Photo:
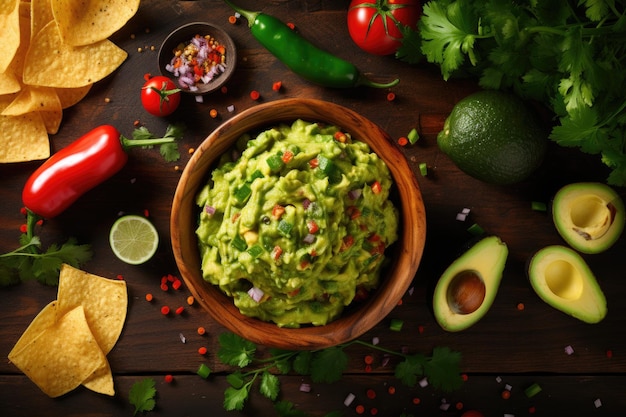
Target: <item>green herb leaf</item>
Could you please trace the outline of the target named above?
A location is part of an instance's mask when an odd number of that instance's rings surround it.
[[[233,333],[226,332],[221,334],[218,339],[220,346],[217,354],[219,359],[224,363],[229,365],[238,366],[242,368],[250,364],[253,360],[257,345]]]
[[[259,388],[261,394],[273,401],[275,401],[277,397],[280,390],[280,385],[278,377],[264,370],[261,377],[261,382]]]
[[[224,401],[223,405],[225,410],[230,411],[236,410],[240,411],[242,410],[249,395],[249,390],[252,383],[249,383],[238,389],[232,387],[226,388],[224,396]]]
[[[335,382],[341,379],[342,375],[348,364],[348,356],[341,347],[336,346],[328,348],[315,352],[315,353],[311,362],[311,377],[313,382],[321,382],[330,383]]]
[[[424,355],[416,354],[415,355],[407,356],[404,361],[397,364],[395,368],[395,376],[406,386],[413,387],[417,384],[418,378],[424,375],[424,366],[426,359]]]
[[[274,408],[277,413],[279,417],[306,417],[307,415],[306,413],[300,410],[296,409],[293,403],[286,401],[280,401],[275,403]]]
[[[156,393],[155,380],[151,378],[147,378],[134,383],[131,387],[129,394],[129,401],[135,407],[134,414],[135,415],[139,412],[152,411],[156,405],[155,398]]]
[[[294,371],[302,375],[309,375],[311,371],[311,365],[313,357],[313,353],[310,351],[300,351],[295,357],[293,361],[293,365]]]
[[[432,357],[424,365],[424,374],[428,379],[429,383],[434,387],[447,392],[451,392],[457,389],[461,386],[463,381],[461,377],[460,366],[461,356],[459,352],[456,352],[446,347],[437,347],[433,349]]]
[[[401,26],[402,38],[402,42],[395,55],[397,59],[410,64],[417,64],[424,61],[424,56],[421,51],[421,37],[418,31],[408,26]]]

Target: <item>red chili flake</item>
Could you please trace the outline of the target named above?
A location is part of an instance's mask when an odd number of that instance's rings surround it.
[[[374,357],[371,355],[366,355],[364,358],[364,362],[367,364],[372,364],[374,361]]]
[[[254,90],[253,89],[250,93],[250,97],[251,99],[256,101],[257,100],[260,98],[260,93],[258,91]]]
[[[124,280],[124,279],[123,275],[119,274],[117,276],[118,281],[119,280]]]
[[[190,296],[187,297],[187,304],[191,306],[192,305],[193,305],[195,301],[194,297],[190,295]]]
[[[36,223],[36,225],[40,226],[43,225],[44,220],[43,219],[39,219]]]
[[[23,215],[27,215],[27,208],[25,207],[21,207],[20,209],[20,213]]]
[[[501,396],[502,398],[506,400],[510,398],[511,396],[511,391],[506,389],[502,391]]]
[[[211,109],[209,113],[209,114],[211,118],[216,118],[218,115],[218,113],[216,109]]]
[[[289,22],[285,24],[290,28],[290,29],[295,30],[295,24],[291,22]]]
[[[403,304],[403,300],[401,298],[399,301],[398,299],[397,305],[399,306]]]
[[[607,358],[611,359],[613,356],[613,351],[609,349],[607,351],[606,349],[606,354]]]
[[[464,408],[464,404],[460,401],[455,404],[455,408],[460,411],[461,410]]]
[[[468,381],[469,377],[467,374],[461,374],[461,377],[464,382]]]
[[[184,307],[182,306],[178,307],[175,311],[175,312],[177,315],[181,315],[184,311]]]
[[[238,20],[236,16],[232,15],[228,17],[228,21],[229,23],[234,25],[235,24],[236,24]]]
[[[26,224],[22,224],[21,226],[20,224],[20,232],[22,233],[26,233],[28,228]]]
[[[364,370],[367,374],[368,373],[372,372],[372,366],[368,364],[366,366],[365,364]]]
[[[169,289],[169,285],[168,287],[167,282],[163,283],[161,283],[160,288],[164,291],[168,291]]]
[[[346,134],[340,131],[336,131],[334,135],[334,139],[341,143],[345,143],[347,139],[347,138]]]
[[[148,209],[144,209],[143,211],[144,217],[149,217],[150,215],[149,211]]]
[[[167,383],[172,383],[174,379],[172,375],[171,374],[167,374],[166,376],[165,374],[164,381]]]
[[[151,293],[147,293],[145,296],[146,301],[151,302],[153,299],[153,295]]]
[[[528,410],[529,415],[530,414],[534,414],[536,411],[536,407],[534,406],[530,406]]]
[[[168,315],[170,312],[170,308],[167,306],[162,306],[161,309],[161,313],[164,315]]]
[[[517,304],[517,310],[522,311],[526,308],[525,307],[524,303],[521,302]]]
[[[419,325],[418,328],[418,332],[421,334],[423,334],[425,330],[425,327],[423,325]]]
[[[401,146],[406,146],[408,143],[408,139],[405,137],[400,137],[398,140],[398,144]]]
[[[376,392],[372,389],[368,389],[366,392],[366,394],[369,399],[373,399],[376,398]]]
[[[151,74],[149,73],[145,73],[143,77],[145,81],[147,81],[151,78],[152,78]]]
[[[354,238],[352,235],[348,235],[343,238],[343,239],[340,251],[344,251],[350,248],[354,243]]]
[[[395,394],[396,390],[394,386],[389,386],[388,389],[388,393],[392,395]]]
[[[421,399],[419,397],[415,397],[412,399],[412,403],[415,405],[419,405],[421,403]]]
[[[387,101],[394,101],[396,97],[395,93],[391,92],[390,91],[387,95]]]
[[[225,94],[229,91],[228,90],[226,86],[222,86],[221,88],[221,92],[224,94]]]
[[[365,407],[362,405],[360,404],[356,406],[355,411],[358,414],[363,414],[365,411]]]
[[[288,150],[286,150],[283,154],[281,158],[284,163],[286,164],[290,162],[293,158],[294,157],[294,153],[292,151]]]
[[[277,81],[273,83],[272,88],[273,91],[280,91],[282,87],[282,81]]]
[[[198,326],[197,333],[200,335],[204,335],[206,332],[205,328],[201,326],[199,328]]]
[[[168,274],[166,278],[168,280],[166,281],[172,282],[176,279],[172,274]]]
[[[198,349],[198,353],[201,355],[205,355],[207,352],[208,351],[206,347],[203,346]]]
[[[180,289],[182,285],[182,281],[180,279],[176,278],[172,283],[172,287],[174,290],[178,290]]]
[[[378,413],[378,409],[374,407],[370,409],[370,414],[373,415],[377,415]]]

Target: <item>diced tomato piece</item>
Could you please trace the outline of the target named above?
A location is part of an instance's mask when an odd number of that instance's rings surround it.
[[[371,186],[371,188],[374,194],[378,194],[382,191],[382,187],[379,181],[375,181]]]
[[[307,222],[307,226],[309,233],[314,234],[318,232],[319,231],[319,227],[315,221],[314,220],[310,220]]]
[[[272,216],[277,219],[279,219],[285,212],[285,207],[277,204],[273,207],[272,212]]]

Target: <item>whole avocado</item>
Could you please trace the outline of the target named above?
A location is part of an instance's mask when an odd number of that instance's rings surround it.
[[[440,149],[464,172],[473,177],[488,183],[503,185],[513,184],[526,180],[543,162],[548,144],[548,131],[539,118],[537,113],[518,97],[512,94],[494,90],[483,90],[465,97],[457,103],[444,123],[442,131],[438,133],[437,142]]]

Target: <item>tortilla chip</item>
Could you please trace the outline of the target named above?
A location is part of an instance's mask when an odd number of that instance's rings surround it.
[[[30,18],[30,31],[32,37],[50,22],[54,20],[52,9],[51,2],[50,0],[31,0],[30,7],[31,5]]]
[[[9,355],[9,359],[43,391],[50,397],[58,397],[76,388],[84,381],[92,376],[106,361],[106,357],[98,345],[87,323],[83,307],[79,306],[58,319],[55,324],[45,330],[18,352]]]
[[[20,92],[9,106],[2,111],[1,115],[6,116],[15,116],[37,111],[61,111],[61,103],[55,89],[48,87],[28,86],[27,84]]]
[[[0,4],[0,26],[2,29],[0,32],[0,73],[5,72],[12,60],[20,44],[20,31],[19,0],[3,0]]]
[[[66,88],[82,87],[101,80],[113,72],[126,58],[128,54],[113,43],[106,39],[93,44],[82,46],[70,46],[62,42],[59,30],[55,22],[50,22],[35,35],[31,42],[25,59],[23,73],[23,83],[33,85]]]
[[[136,13],[140,5],[140,0],[51,0],[52,12],[59,28],[61,40],[68,45],[77,46],[92,44],[106,39],[125,25]]]
[[[113,378],[110,366],[107,360],[107,362],[95,371],[93,375],[83,382],[82,385],[91,390],[98,393],[107,395],[112,396],[115,394]]]
[[[34,160],[45,159],[50,156],[50,146],[48,136],[44,122],[40,112],[33,112],[17,116],[0,116],[0,162],[4,163],[11,162],[21,162]]]
[[[63,314],[79,306],[84,306],[86,319],[102,351],[106,354],[113,348],[121,333],[126,318],[128,302],[126,281],[109,279],[94,275],[63,263],[60,273],[57,300],[58,298],[58,314]]]
[[[15,75],[11,68],[8,68],[4,73],[0,73],[0,95],[15,93],[20,91],[21,87],[20,83],[18,79]]]
[[[83,87],[71,88],[56,88],[57,94],[61,103],[62,109],[66,109],[76,104],[84,98],[90,90],[93,84],[89,84]]]
[[[28,345],[44,331],[55,323],[56,319],[56,313],[57,301],[55,300],[46,305],[36,316],[18,340],[9,354],[9,357],[16,354],[21,351],[24,347]]]

